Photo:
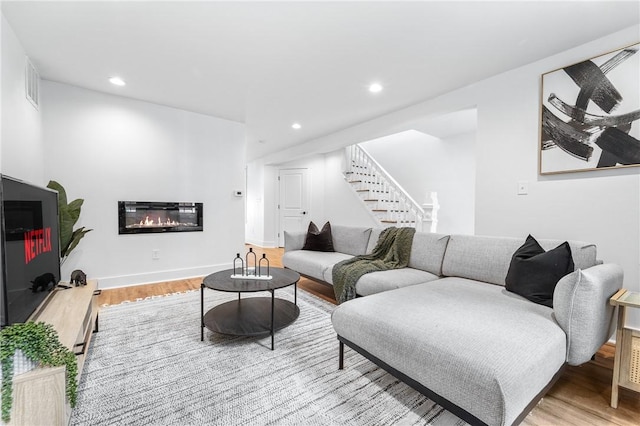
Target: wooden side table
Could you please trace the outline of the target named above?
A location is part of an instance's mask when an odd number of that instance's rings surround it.
[[[627,307],[631,307],[640,308],[640,293],[632,292],[621,288],[610,300],[610,304],[618,307],[618,318],[616,332],[616,342],[612,385],[611,404],[612,408],[617,408],[618,404],[618,392],[620,386],[640,393],[640,331],[625,327],[626,315],[626,311]]]

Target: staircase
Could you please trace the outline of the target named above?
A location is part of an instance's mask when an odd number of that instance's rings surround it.
[[[413,227],[420,231],[436,232],[437,224],[437,211],[439,207],[436,194],[431,194],[431,203],[420,205],[414,200],[364,148],[357,144],[346,148],[347,168],[345,175],[345,180],[361,201],[368,211],[381,227],[395,226],[400,227]]]

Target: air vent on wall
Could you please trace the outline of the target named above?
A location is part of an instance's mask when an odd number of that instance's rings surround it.
[[[31,62],[27,57],[26,61],[25,74],[25,89],[26,97],[34,107],[34,108],[39,109],[39,87],[40,77],[37,71]]]

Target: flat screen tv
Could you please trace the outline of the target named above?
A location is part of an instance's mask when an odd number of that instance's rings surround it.
[[[58,209],[57,192],[23,182],[1,174],[0,181],[1,218],[2,278],[2,290],[0,294],[1,327],[15,323],[25,322],[56,286],[60,279],[60,271]]]

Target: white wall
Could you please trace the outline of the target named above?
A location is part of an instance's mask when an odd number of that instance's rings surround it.
[[[278,229],[277,216],[278,170],[272,166],[266,166],[259,160],[251,162],[247,166],[247,218],[245,228],[245,241],[250,244],[254,244],[263,247],[278,247],[278,239],[277,235]]]
[[[2,119],[0,146],[0,172],[42,186],[53,178],[65,186],[71,198],[85,198],[85,203],[79,225],[93,228],[63,267],[63,279],[75,268],[82,268],[91,277],[99,279],[101,288],[159,281],[205,274],[230,265],[235,252],[243,250],[244,198],[233,197],[233,190],[244,188],[244,126],[230,121],[90,91],[58,83],[41,81],[41,110],[36,110],[25,97],[24,84],[25,51],[3,15],[0,26]],[[118,235],[117,226],[117,200],[204,201],[204,232],[176,233],[161,235]],[[160,249],[160,260],[151,260],[152,249]]]
[[[264,225],[265,247],[274,247],[278,246],[278,239],[277,234],[279,231],[279,227],[278,223],[279,219],[277,208],[279,190],[279,186],[277,185],[278,175],[278,169],[273,166],[267,166],[264,170],[264,179],[265,183],[264,198]]]
[[[48,181],[45,176],[45,158],[43,154],[43,148],[41,114],[26,98],[24,76],[26,61],[26,54],[10,25],[2,14],[1,35],[1,78],[2,120],[0,146],[0,171],[4,174],[35,184],[42,186],[46,185]]]
[[[446,94],[419,104],[269,156],[265,161],[281,161],[285,158],[297,158],[302,152],[315,153],[321,147],[327,152],[353,143],[364,141],[416,128],[415,123],[424,119],[476,106],[478,113],[478,125],[476,148],[475,232],[481,235],[517,236],[524,239],[529,232],[539,238],[579,239],[597,244],[599,257],[605,261],[620,264],[625,272],[624,286],[633,291],[640,291],[640,168],[634,168],[544,176],[538,175],[539,111],[540,77],[543,73],[638,42],[639,26],[633,26],[608,36],[525,66]],[[517,181],[529,181],[529,195],[517,195]],[[640,329],[640,312],[632,312],[628,323]]]
[[[66,189],[70,199],[85,198],[79,225],[93,228],[63,266],[63,278],[75,268],[82,268],[90,277],[98,278],[101,288],[168,280],[206,274],[230,266],[236,252],[244,250],[244,200],[233,195],[233,190],[244,188],[244,125],[203,115],[83,89],[55,82],[43,81],[41,103],[44,133],[45,173],[48,179],[58,180]],[[118,235],[117,204],[119,200],[144,201],[184,201],[204,203],[204,232]],[[160,250],[160,259],[152,261],[151,252],[155,249]]]
[[[265,221],[264,193],[265,189],[265,168],[261,161],[254,161],[247,165],[246,221],[245,226],[245,241],[250,244],[267,247],[264,233]]]
[[[416,131],[407,131],[373,140],[361,144],[384,169],[401,185],[418,204],[430,203],[429,193],[437,191],[440,208],[438,215],[437,233],[474,234],[475,178],[475,132],[449,136],[444,140]]]

